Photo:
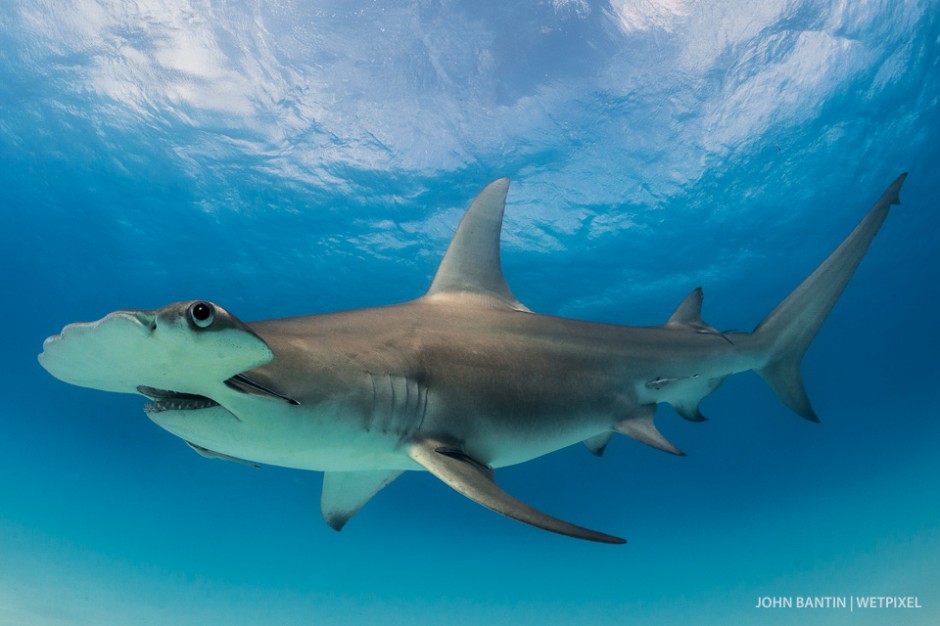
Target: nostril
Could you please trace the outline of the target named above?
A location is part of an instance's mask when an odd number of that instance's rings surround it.
[[[152,332],[156,329],[157,323],[157,317],[152,311],[135,311],[133,314],[139,323],[143,326],[147,328]]]

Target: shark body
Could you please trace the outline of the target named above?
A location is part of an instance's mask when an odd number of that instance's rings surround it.
[[[676,455],[684,454],[661,435],[652,421],[658,404],[669,403],[688,420],[703,421],[698,403],[732,374],[754,369],[794,412],[816,422],[799,373],[801,358],[864,255],[897,197],[905,175],[894,181],[843,243],[750,333],[719,332],[701,319],[702,289],[693,290],[661,327],[630,327],[592,323],[532,313],[513,296],[501,272],[499,244],[508,180],[497,180],[481,192],[466,213],[427,293],[416,300],[388,307],[243,323],[219,306],[202,301],[176,303],[155,311],[117,311],[96,322],[72,324],[46,341],[39,361],[52,375],[73,384],[111,391],[143,394],[152,400],[145,409],[151,419],[205,456],[325,472],[320,508],[327,523],[338,531],[369,499],[406,470],[427,470],[464,495],[497,512],[544,529],[592,541],[623,543],[622,539],[556,519],[517,500],[496,486],[493,469],[525,462],[580,441],[599,456],[615,432]]]

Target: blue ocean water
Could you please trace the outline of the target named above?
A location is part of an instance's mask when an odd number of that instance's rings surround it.
[[[413,624],[718,623],[934,624],[940,617],[940,411],[937,407],[940,153],[940,5],[936,2],[695,2],[691,0],[413,3],[171,0],[13,0],[0,4],[0,247],[3,281],[0,436],[0,623],[8,624]],[[910,171],[901,199],[803,362],[804,379],[822,424],[799,420],[753,374],[734,377],[702,405],[710,422],[689,424],[664,407],[656,420],[661,431],[690,456],[678,459],[621,437],[599,461],[578,446],[499,472],[506,491],[559,517],[629,538],[627,546],[595,545],[535,530],[486,511],[424,474],[408,474],[380,494],[338,535],[319,520],[319,474],[268,467],[258,469],[201,458],[142,414],[143,399],[71,387],[52,378],[35,362],[44,338],[71,322],[198,297],[220,303],[245,321],[403,302],[424,292],[463,211],[478,190],[497,177],[512,177],[503,238],[503,269],[516,296],[534,311],[620,324],[660,324],[690,288],[705,287],[705,320],[720,328],[750,329],[833,249],[895,176]],[[758,597],[914,596],[921,609],[757,609]]]

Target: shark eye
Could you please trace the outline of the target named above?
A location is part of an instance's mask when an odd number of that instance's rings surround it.
[[[212,324],[215,318],[215,312],[214,308],[211,304],[204,302],[197,302],[190,307],[190,316],[193,323],[200,328],[207,328]]]

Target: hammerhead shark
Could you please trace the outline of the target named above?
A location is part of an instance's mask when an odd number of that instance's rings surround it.
[[[836,250],[750,332],[719,331],[701,319],[702,288],[693,289],[662,326],[630,327],[580,321],[531,312],[511,293],[500,267],[500,236],[509,180],[499,179],[485,188],[468,208],[426,294],[414,300],[392,306],[244,323],[219,305],[200,300],[180,302],[154,310],[120,310],[95,322],[70,324],[46,341],[38,362],[52,375],[73,385],[147,396],[146,414],[158,425],[181,438],[203,456],[324,472],[320,510],[327,524],[338,531],[379,491],[407,470],[426,470],[469,499],[503,515],[549,531],[597,542],[624,543],[623,539],[562,521],[513,498],[496,484],[493,469],[523,463],[580,441],[599,457],[615,432],[675,455],[683,455],[653,425],[658,404],[668,403],[687,420],[704,421],[698,404],[732,374],[754,370],[791,410],[807,420],[819,421],[804,390],[800,372],[801,359],[895,203],[906,174],[896,179]]]

